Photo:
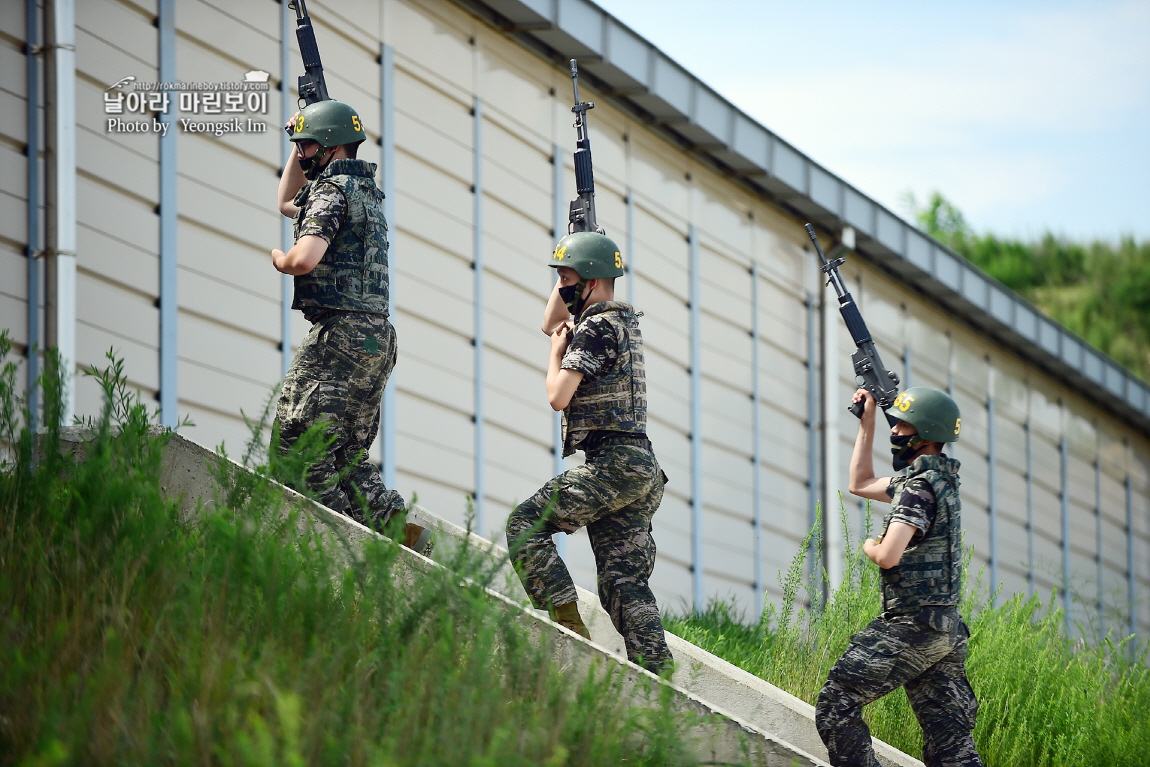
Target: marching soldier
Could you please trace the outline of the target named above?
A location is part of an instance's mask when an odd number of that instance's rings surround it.
[[[546,385],[551,408],[564,411],[564,456],[584,450],[585,463],[554,478],[512,512],[506,530],[511,558],[535,607],[549,610],[556,622],[590,639],[578,610],[575,586],[551,538],[556,532],[573,533],[586,526],[596,560],[599,596],[617,631],[624,637],[628,658],[659,674],[671,659],[656,601],[648,584],[656,553],[650,522],[662,499],[665,479],[646,436],[646,392],[642,338],[636,314],[631,306],[614,300],[614,279],[623,274],[621,256],[615,243],[598,232],[577,232],[562,238],[549,265],[558,270],[558,281],[545,310],[542,331],[552,338]]]
[[[382,207],[383,194],[374,181],[376,166],[356,157],[359,144],[367,138],[358,115],[351,106],[331,99],[306,105],[293,119],[292,149],[279,182],[279,211],[294,220],[295,245],[287,252],[272,250],[272,263],[278,271],[295,276],[294,309],[299,309],[312,325],[286,376],[275,415],[284,450],[289,447],[313,424],[325,422],[333,442],[323,458],[308,471],[307,483],[323,505],[377,529],[406,505],[399,493],[384,486],[380,472],[366,457],[379,427],[381,396],[396,360],[396,336],[389,319],[388,230]],[[423,552],[431,536],[426,530],[409,524],[405,533],[405,544]]]
[[[924,733],[923,761],[929,767],[974,767],[982,765],[972,737],[978,705],[964,670],[969,632],[958,611],[962,573],[961,522],[958,463],[941,452],[945,443],[957,441],[961,424],[957,405],[946,393],[927,387],[913,387],[898,395],[889,411],[899,419],[891,431],[895,471],[910,467],[906,477],[874,477],[872,454],[877,405],[869,390],[858,389],[852,401],[865,403],[850,466],[850,492],[861,497],[892,503],[880,538],[864,541],[863,551],[881,570],[883,613],[857,634],[831,670],[816,705],[816,725],[834,766],[879,767],[860,709],[902,685]]]

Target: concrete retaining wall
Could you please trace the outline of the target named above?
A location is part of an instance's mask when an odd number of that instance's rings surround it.
[[[826,765],[827,755],[813,724],[814,707],[674,635],[666,634],[678,667],[669,683],[626,660],[623,643],[595,594],[579,587],[580,610],[592,636],[591,643],[549,620],[544,612],[528,608],[527,597],[510,565],[506,549],[416,506],[409,514],[410,521],[436,531],[436,559],[446,555],[452,546],[469,545],[486,552],[500,567],[488,594],[505,607],[508,619],[519,621],[533,637],[551,636],[555,660],[563,667],[584,675],[594,663],[609,664],[624,675],[624,688],[640,706],[656,684],[673,688],[675,710],[708,717],[689,734],[699,760],[726,763],[750,763],[782,767]],[[169,443],[162,466],[161,485],[166,495],[180,500],[181,511],[188,516],[214,503],[221,493],[209,467],[219,460],[214,452],[175,434]],[[363,541],[379,534],[292,491],[282,487],[287,507],[301,511],[309,520],[329,528],[344,544],[349,559],[356,558]],[[876,739],[875,750],[883,767],[921,767],[922,763]],[[400,561],[411,577],[439,564],[403,548]],[[62,435],[67,449],[82,456],[85,435],[77,430]],[[246,471],[240,465],[231,462],[231,471]]]

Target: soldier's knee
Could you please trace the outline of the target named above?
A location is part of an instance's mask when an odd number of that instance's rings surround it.
[[[505,528],[505,533],[510,549],[516,541],[522,537],[538,523],[540,516],[540,510],[529,500],[518,505],[509,515]]]
[[[815,707],[815,716],[816,728],[821,733],[835,728],[845,715],[847,715],[856,704],[853,696],[842,686],[831,677],[826,683],[820,692]]]

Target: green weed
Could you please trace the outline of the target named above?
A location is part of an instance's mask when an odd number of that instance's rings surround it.
[[[359,557],[350,557],[332,533],[282,508],[282,495],[259,476],[301,477],[310,450],[323,449],[323,437],[306,440],[302,453],[248,452],[263,461],[256,475],[217,465],[220,496],[187,519],[161,492],[159,477],[167,437],[153,426],[142,404],[126,391],[119,366],[103,372],[107,404],[78,455],[60,451],[60,371],[50,356],[43,383],[46,431],[36,437],[20,427],[12,364],[0,371],[0,439],[6,450],[0,476],[0,765],[367,765],[654,765],[691,763],[680,734],[692,724],[671,712],[671,701],[652,686],[647,706],[633,706],[621,692],[622,677],[601,666],[576,679],[556,669],[546,640],[533,639],[482,586],[489,574],[466,546],[453,551],[448,567],[417,573],[401,565],[398,546],[381,539],[366,542]],[[6,334],[0,334],[0,357],[10,350]]]
[[[962,610],[971,630],[968,676],[981,704],[974,738],[987,767],[1090,767],[1150,764],[1150,679],[1146,646],[1136,648],[1132,637],[1115,642],[1108,636],[1090,644],[1069,641],[1063,632],[1064,617],[1055,594],[1047,601],[1017,596],[994,608],[977,581],[966,585]],[[852,542],[844,508],[840,513],[850,555],[841,584],[828,592],[824,608],[821,588],[826,575],[819,561],[805,562],[807,550],[822,551],[822,529],[814,527],[785,575],[780,574],[783,596],[779,605],[767,604],[759,622],[750,624],[732,602],[712,601],[702,613],[664,617],[668,630],[814,705],[831,666],[848,645],[850,636],[881,612],[878,570]],[[922,754],[922,733],[901,688],[867,707],[863,712],[874,736],[911,755]]]

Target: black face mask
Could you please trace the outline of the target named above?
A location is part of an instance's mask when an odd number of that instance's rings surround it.
[[[914,435],[891,436],[892,465],[895,471],[901,471],[909,466],[924,441],[916,434]]]
[[[317,152],[311,157],[304,157],[297,155],[297,160],[307,180],[314,180],[322,171],[326,167],[326,163],[322,163],[328,152],[327,148],[321,146]]]
[[[561,298],[571,313],[577,321],[582,311],[586,305],[587,299],[581,297],[587,285],[587,281],[581,279],[576,285],[564,286],[559,287],[558,292]]]

